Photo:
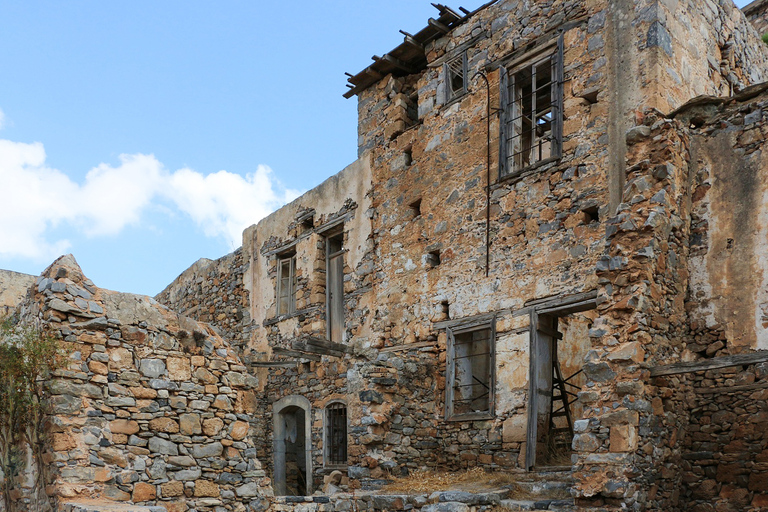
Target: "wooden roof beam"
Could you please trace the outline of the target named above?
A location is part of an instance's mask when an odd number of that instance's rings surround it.
[[[450,32],[450,28],[444,24],[438,21],[433,18],[429,18],[428,20],[428,24],[432,27],[444,34],[446,34]]]
[[[423,51],[425,50],[424,45],[419,42],[414,38],[412,34],[409,34],[409,33],[402,30],[399,31],[404,35],[404,41],[408,44]]]

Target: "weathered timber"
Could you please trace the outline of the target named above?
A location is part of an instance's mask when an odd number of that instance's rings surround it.
[[[651,377],[709,370],[714,369],[754,364],[768,361],[768,351],[760,351],[752,353],[718,357],[701,361],[678,363],[654,367],[650,369]]]

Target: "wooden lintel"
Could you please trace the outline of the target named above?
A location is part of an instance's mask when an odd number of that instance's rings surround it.
[[[378,80],[382,78],[383,76],[382,74],[373,69],[369,66],[363,71],[367,74],[373,77]]]
[[[392,64],[399,69],[409,74],[413,74],[417,72],[417,70],[411,66],[397,58],[394,57],[389,54],[384,54],[382,59]]]
[[[335,352],[348,353],[352,353],[351,349],[348,345],[332,342],[328,340],[322,338],[310,336],[306,340],[307,346],[314,346],[327,349]]]
[[[428,342],[409,343],[402,345],[393,346],[384,348],[379,350],[379,352],[387,353],[394,352],[413,350],[429,347],[434,347],[437,345],[437,341],[426,341]]]
[[[409,33],[402,30],[399,31],[404,35],[404,41],[408,44],[423,51],[424,51],[424,45],[419,42],[414,38],[412,34]]]
[[[650,368],[651,377],[686,373],[754,364],[768,361],[768,351],[758,351],[750,353],[719,357],[699,361],[678,363]]]
[[[303,353],[297,350],[293,350],[287,349],[280,347],[273,347],[273,354],[280,356],[284,356],[297,358],[310,360],[315,361],[321,361],[321,357],[317,355],[308,353]]]
[[[446,34],[450,32],[450,28],[444,24],[433,18],[429,18],[428,20],[428,24],[440,32],[444,34]]]
[[[268,368],[273,367],[294,367],[298,365],[300,361],[260,361],[256,362],[251,362],[249,366],[256,367],[264,367]]]

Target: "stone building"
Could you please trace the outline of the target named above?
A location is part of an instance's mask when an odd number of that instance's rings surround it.
[[[580,510],[768,510],[768,231],[768,166],[762,151],[768,127],[768,47],[760,40],[767,4],[759,0],[742,12],[729,0],[497,0],[471,11],[438,5],[435,18],[349,80],[348,97],[358,98],[358,158],[354,163],[244,232],[242,248],[218,261],[200,260],[149,303],[173,318],[123,322],[166,344],[139,342],[140,335],[122,326],[110,347],[137,351],[137,366],[123,387],[90,391],[146,400],[106,414],[120,418],[135,414],[136,444],[111,442],[142,460],[135,479],[84,486],[94,495],[126,500],[140,483],[148,486],[141,503],[210,510],[264,509],[326,511],[423,509],[427,512],[505,507],[570,507]],[[466,493],[382,498],[374,493],[390,479],[424,469],[455,471],[473,468],[562,480],[572,500],[509,501]],[[38,282],[31,298],[58,312],[57,323],[78,312],[53,308],[54,290]],[[91,343],[87,328],[71,318],[76,327],[56,326],[72,343]],[[177,411],[202,420],[201,433],[187,432],[190,422],[157,422]],[[99,376],[83,351],[81,384]],[[190,478],[170,496],[165,491],[179,471]],[[199,332],[201,346],[183,346],[190,332]],[[87,458],[76,456],[65,464],[91,468]],[[73,485],[62,469],[57,481],[64,490]],[[220,419],[221,429],[205,431],[205,420]],[[149,470],[157,459],[166,470],[158,478]],[[183,450],[194,471],[178,467]],[[161,423],[175,432],[155,433]],[[340,493],[303,498],[332,489]]]

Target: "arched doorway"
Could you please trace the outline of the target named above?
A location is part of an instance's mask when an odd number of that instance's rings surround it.
[[[311,423],[311,404],[305,397],[295,395],[283,398],[273,404],[273,422],[274,486],[276,495],[302,496],[312,494]]]

